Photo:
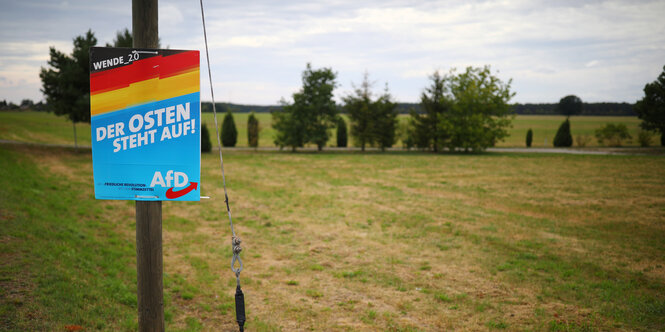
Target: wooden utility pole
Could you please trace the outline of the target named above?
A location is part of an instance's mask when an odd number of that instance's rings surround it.
[[[139,331],[164,331],[163,277],[162,232],[162,201],[136,201],[136,233],[138,300],[138,317]],[[132,0],[132,18],[133,48],[158,48],[158,0]]]

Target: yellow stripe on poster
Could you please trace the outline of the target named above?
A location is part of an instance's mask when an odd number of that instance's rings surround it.
[[[167,99],[192,93],[199,92],[200,74],[198,69],[178,75],[161,79],[156,78],[134,83],[127,87],[99,94],[91,95],[91,114],[94,116],[114,111],[124,109],[136,105]]]

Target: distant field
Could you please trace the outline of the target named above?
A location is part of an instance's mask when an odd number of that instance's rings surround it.
[[[532,147],[552,147],[552,141],[560,124],[565,120],[565,116],[537,116],[521,115],[514,118],[513,127],[509,129],[509,137],[496,146],[503,147],[525,147],[526,133],[530,127],[534,133]],[[609,123],[622,123],[626,125],[634,139],[630,142],[626,142],[624,146],[638,146],[637,136],[640,120],[636,117],[613,117],[609,116],[589,117],[571,117],[571,131],[575,142],[578,135],[586,136],[590,138],[589,146],[600,146],[595,138],[595,130]],[[274,131],[271,126],[272,118],[270,114],[260,112],[257,116],[261,124],[260,141],[260,146],[274,146]],[[238,146],[247,146],[247,135],[246,126],[248,113],[233,115],[239,131]],[[203,121],[213,128],[212,113],[204,113]],[[335,143],[335,132],[333,132],[328,145],[333,147]],[[409,116],[400,114],[400,120],[405,121]],[[653,144],[657,144],[659,138],[654,135]],[[220,125],[224,115],[220,115],[219,121]],[[349,122],[348,116],[344,116],[348,126]],[[397,142],[396,147],[401,146],[401,142]]]
[[[526,134],[530,127],[534,134],[532,146],[537,147],[551,147],[554,137],[559,126],[565,119],[564,116],[521,115],[516,117],[513,123],[513,128],[509,131],[510,135],[506,140],[498,145],[508,147],[521,146],[525,146]],[[624,144],[627,146],[640,146],[637,137],[641,120],[636,117],[617,117],[599,116],[597,117],[575,116],[570,118],[574,146],[578,146],[576,141],[578,135],[586,136],[592,139],[587,146],[597,146],[599,145],[595,138],[595,130],[603,126],[608,123],[624,123],[628,128],[630,134],[633,138],[632,142]],[[654,136],[652,144],[657,144],[659,141],[658,137]]]
[[[0,112],[0,139],[5,139],[29,142],[65,144],[74,144],[72,124],[63,118],[49,113],[29,112]],[[527,129],[532,128],[534,132],[533,147],[551,147],[556,131],[565,118],[561,116],[528,116],[524,115],[516,117],[505,141],[497,145],[501,147],[524,147]],[[575,142],[579,134],[590,138],[589,146],[598,146],[594,134],[595,129],[609,123],[623,123],[627,125],[633,138],[631,143],[626,142],[625,146],[638,146],[637,135],[640,120],[635,117],[571,117],[571,129]],[[256,113],[261,127],[259,147],[273,147],[275,130],[271,127],[272,116],[268,113]],[[248,146],[247,139],[247,123],[248,113],[233,114],[239,134],[237,146]],[[90,126],[86,124],[77,124],[77,131],[80,144],[90,145]],[[207,124],[215,145],[213,113],[203,113],[203,123]],[[335,132],[333,131],[328,146],[335,146]],[[225,114],[221,112],[218,116],[218,121],[220,128]],[[406,121],[407,115],[401,115],[399,120]],[[659,143],[658,137],[654,136],[653,144]],[[396,147],[400,147],[402,142],[397,142]]]
[[[665,159],[661,156],[588,156],[533,154],[440,155],[425,153],[297,153],[230,151],[225,156],[225,166],[236,230],[244,242],[242,282],[247,306],[247,331],[488,331],[663,331],[665,325]],[[65,326],[81,326],[84,330],[137,331],[134,202],[94,200],[90,153],[63,149],[0,145],[0,331],[66,331]],[[225,214],[218,161],[215,154],[202,155],[202,194],[212,198],[198,202],[167,202],[163,203],[165,317],[167,331],[236,330],[233,303],[235,280],[230,269],[230,232]]]

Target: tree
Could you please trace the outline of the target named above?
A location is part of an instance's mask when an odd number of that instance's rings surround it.
[[[609,123],[604,126],[595,130],[595,136],[599,143],[604,145],[606,141],[608,146],[621,146],[621,140],[629,140],[633,138],[629,133],[626,125],[622,123],[616,124]]]
[[[435,152],[438,152],[441,145],[441,141],[447,139],[446,133],[442,132],[437,128],[440,118],[451,108],[450,100],[444,97],[446,91],[445,86],[445,78],[440,75],[438,71],[436,71],[430,78],[432,82],[430,87],[426,88],[421,97],[421,106],[424,112],[421,115],[414,110],[410,110],[412,127],[410,138],[415,145],[420,148],[430,149]]]
[[[570,123],[567,117],[566,119],[560,126],[557,132],[553,141],[553,145],[556,147],[570,147],[573,145],[573,141],[570,129]]]
[[[21,106],[17,105],[10,101],[10,102],[5,101],[7,100],[4,100],[0,101],[0,110],[13,110],[21,108],[19,107]]]
[[[117,32],[116,35],[115,39],[113,40],[113,44],[107,43],[106,42],[106,47],[125,47],[129,48],[133,47],[133,37],[130,31],[126,28],[125,29]]]
[[[376,110],[376,118],[374,119],[373,132],[374,139],[381,151],[385,151],[385,148],[390,147],[394,144],[396,139],[397,119],[397,112],[396,108],[397,104],[392,101],[392,97],[389,93],[387,83],[383,95],[374,103],[374,107]]]
[[[350,133],[354,140],[356,145],[360,146],[363,152],[367,144],[372,144],[373,140],[372,124],[375,119],[376,113],[371,100],[371,84],[368,79],[368,73],[365,72],[363,80],[359,88],[354,86],[354,94],[343,97],[344,106],[344,110],[348,113],[350,121]]]
[[[20,108],[23,109],[30,109],[34,106],[34,102],[32,100],[28,99],[23,99],[20,104]]]
[[[120,47],[133,48],[133,36],[131,32],[126,28],[125,29],[117,32],[112,44],[106,43],[105,47]],[[158,41],[158,48],[161,48],[161,38]]]
[[[507,128],[512,124],[512,110],[508,102],[515,95],[510,90],[511,79],[506,84],[492,74],[489,65],[482,68],[467,67],[465,72],[455,75],[453,71],[442,79],[445,86],[444,92],[439,103],[443,105],[448,105],[446,112],[442,112],[438,121],[435,135],[438,144],[445,146],[451,151],[461,149],[466,152],[470,151],[482,151],[502,140],[508,135]]]
[[[337,127],[337,132],[336,139],[337,147],[347,147],[348,143],[347,126],[345,121],[341,116],[338,118]]]
[[[271,112],[272,116],[273,127],[275,130],[275,136],[274,143],[281,148],[285,146],[291,147],[293,152],[295,152],[296,148],[304,145],[305,140],[304,123],[304,119],[297,117],[294,109],[285,107],[281,110],[278,110]],[[282,100],[282,104],[286,106],[286,102]]]
[[[395,133],[397,125],[397,116],[396,105],[391,99],[387,86],[386,87],[383,95],[376,100],[372,100],[371,84],[368,78],[368,73],[365,73],[360,88],[356,88],[354,93],[343,98],[344,103],[344,109],[348,112],[351,123],[351,135],[357,144],[361,146],[361,150],[364,151],[367,144],[379,146],[382,151],[394,144],[395,140]]]
[[[259,122],[254,113],[255,112],[251,112],[248,118],[247,126],[248,144],[251,147],[257,148],[258,147],[259,139]]]
[[[642,129],[659,132],[661,135],[661,146],[665,146],[665,65],[662,72],[654,82],[646,84],[644,88],[644,97],[636,103],[635,110],[639,117],[642,121],[640,125]]]
[[[293,94],[293,105],[282,100],[283,109],[273,112],[273,126],[276,131],[275,142],[279,147],[290,146],[293,151],[307,143],[316,144],[319,152],[329,139],[329,130],[336,126],[337,108],[333,99],[333,91],[336,86],[335,80],[337,75],[329,68],[314,70],[308,62],[306,69],[302,74],[303,88],[298,92]]]
[[[50,68],[41,68],[40,77],[42,81],[42,92],[45,96],[50,109],[57,115],[66,115],[73,124],[75,143],[76,145],[76,130],[75,123],[80,122],[90,123],[90,98],[89,93],[90,87],[89,76],[89,49],[97,44],[97,40],[90,29],[85,35],[76,37],[73,42],[74,47],[71,55],[67,55],[57,50],[53,47],[49,48],[50,57],[47,63]]]
[[[569,95],[560,99],[559,103],[557,106],[557,111],[561,114],[566,116],[566,120],[560,126],[555,136],[553,143],[554,147],[571,147],[573,144],[573,140],[570,128],[569,116],[576,115],[582,113],[583,104],[581,99],[574,95]]]
[[[221,136],[222,144],[225,147],[232,147],[236,146],[238,133],[233,116],[230,110],[228,110],[223,120]]]
[[[573,115],[581,114],[583,106],[582,100],[578,97],[574,95],[569,95],[560,99],[559,103],[557,106],[557,110],[560,114],[564,115],[568,118]]]
[[[527,147],[531,147],[533,139],[533,133],[532,129],[528,129],[526,136],[526,145]]]
[[[212,148],[209,131],[206,124],[204,122],[201,127],[201,152],[208,153],[206,152],[211,152]]]

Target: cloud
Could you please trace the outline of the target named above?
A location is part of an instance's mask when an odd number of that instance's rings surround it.
[[[167,4],[160,6],[158,15],[160,20],[168,26],[178,24],[184,21],[183,15],[179,8],[175,4]]]
[[[610,1],[468,1],[360,1],[341,0],[307,3],[302,2],[257,0],[248,3],[233,1],[205,1],[213,77],[220,80],[218,94],[236,103],[273,104],[282,97],[288,97],[299,88],[301,73],[308,61],[316,67],[327,66],[338,72],[342,91],[361,78],[365,69],[380,82],[388,82],[394,96],[403,101],[417,101],[429,75],[436,69],[446,72],[452,67],[491,65],[503,80],[513,79],[517,102],[557,101],[562,95],[578,91],[586,101],[633,101],[641,95],[641,86],[655,78],[662,68],[665,51],[665,20],[660,19],[665,10],[665,1]],[[131,25],[131,7],[126,1],[112,0],[102,3],[73,0],[66,6],[42,0],[27,2],[9,2],[0,15],[0,73],[10,72],[17,76],[26,71],[15,66],[32,66],[32,81],[48,54],[48,44],[70,52],[72,37],[92,28],[102,44],[113,39],[115,32]],[[163,44],[173,48],[204,49],[199,6],[170,0],[160,2],[160,37]],[[1,98],[22,98],[27,95],[39,95],[38,88],[27,84],[20,94],[3,92]],[[202,90],[202,98],[209,99],[209,93]],[[20,82],[12,75],[11,82]]]
[[[400,76],[404,78],[417,78],[426,77],[433,74],[434,70],[419,69],[415,69],[413,70],[407,70],[403,72],[402,72]]]
[[[588,62],[584,66],[588,68],[593,67],[599,64],[600,62],[597,60],[593,60]]]

